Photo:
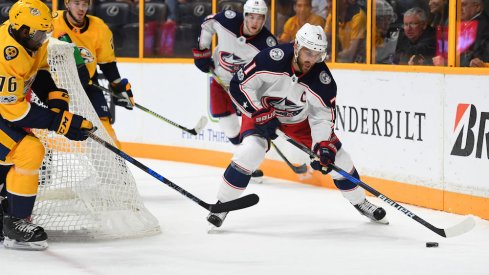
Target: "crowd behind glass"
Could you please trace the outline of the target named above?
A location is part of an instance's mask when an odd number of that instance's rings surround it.
[[[274,27],[272,31],[282,44],[293,41],[296,32],[305,22],[323,26],[330,44],[335,40],[335,47],[329,46],[328,62],[345,63],[394,64],[412,65],[445,66],[449,65],[449,28],[455,25],[455,65],[462,67],[489,67],[489,14],[485,7],[489,7],[489,0],[455,0],[457,5],[451,5],[449,0],[372,0],[371,17],[371,26],[367,24],[367,6],[370,2],[366,0],[336,0],[335,7],[336,13],[334,17],[332,0],[274,0]],[[143,58],[188,58],[192,57],[191,48],[195,46],[202,22],[213,10],[211,0],[146,0],[144,3]],[[94,2],[89,13],[102,18],[113,31],[115,49],[117,57],[139,57],[139,0],[93,0]],[[245,0],[216,0],[216,11],[231,10],[242,12]],[[15,1],[1,0],[0,7],[0,21],[8,19],[8,8]],[[451,7],[455,7],[455,18],[449,16]],[[266,26],[270,28],[272,19],[268,16]],[[57,9],[64,9],[63,3],[59,0]],[[52,0],[42,0],[52,8]],[[455,20],[456,24],[450,24],[449,20]],[[370,48],[370,55],[366,54]],[[272,1],[268,0],[269,7]]]

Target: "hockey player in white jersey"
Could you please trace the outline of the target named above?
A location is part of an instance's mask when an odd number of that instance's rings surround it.
[[[233,74],[238,70],[240,66],[250,62],[257,53],[266,48],[277,45],[277,40],[264,25],[266,20],[267,12],[267,4],[262,0],[249,0],[245,3],[243,14],[228,10],[207,17],[201,26],[201,31],[198,41],[198,47],[193,50],[194,61],[196,66],[203,72],[207,73],[212,70],[221,83],[228,86]],[[240,119],[237,115],[235,109],[227,91],[227,87],[223,87],[214,79],[212,79],[210,89],[210,106],[212,116],[219,119],[219,126],[228,138],[230,142],[236,145],[241,142],[240,135]],[[218,44],[213,53],[211,52],[212,38],[215,33],[218,38]],[[253,174],[260,177],[263,173],[258,170]]]
[[[270,141],[276,138],[278,129],[313,150],[320,158],[311,160],[311,167],[325,174],[331,173],[335,184],[341,191],[343,195],[359,212],[375,222],[387,224],[386,213],[384,209],[369,202],[366,198],[364,189],[331,170],[327,165],[334,163],[354,176],[360,178],[350,157],[333,131],[335,120],[335,103],[337,86],[325,62],[327,45],[326,36],[322,28],[306,23],[296,34],[295,43],[285,44],[263,50],[249,63],[238,70],[230,82],[230,96],[243,114],[241,130],[242,143],[235,152],[231,162],[224,173],[217,196],[219,202],[226,202],[240,197],[250,181],[251,172],[261,164],[270,146]],[[218,228],[228,213],[210,213],[206,219]]]

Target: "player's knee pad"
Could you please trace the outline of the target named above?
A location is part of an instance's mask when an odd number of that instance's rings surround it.
[[[219,125],[221,129],[233,144],[238,144],[239,142],[240,126],[240,121],[239,117],[235,114],[230,114],[232,115],[221,117],[219,119]]]
[[[121,147],[121,145],[110,122],[110,118],[108,117],[100,117],[102,124],[114,142],[117,148],[120,149]]]
[[[28,135],[21,140],[14,149],[10,152],[9,156],[14,165],[7,173],[6,182],[6,187],[8,192],[22,196],[32,196],[37,194],[38,178],[39,169],[42,163],[45,153],[44,147],[36,137]]]
[[[268,148],[268,142],[264,138],[252,135],[244,138],[241,144],[237,148],[232,159],[234,163],[235,163],[245,171],[250,174],[258,168],[263,160],[265,156],[266,152]]]
[[[351,174],[352,172],[353,174],[354,166],[350,156],[348,152],[342,148],[337,152],[337,153],[335,157],[335,165]],[[344,179],[340,174],[334,171],[333,171],[329,174],[331,175],[333,179]]]

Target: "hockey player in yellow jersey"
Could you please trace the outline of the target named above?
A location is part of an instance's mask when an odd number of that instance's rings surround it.
[[[80,141],[88,138],[87,131],[93,128],[92,123],[80,116],[68,111],[69,97],[67,91],[57,87],[49,72],[47,62],[47,41],[52,31],[52,19],[51,12],[45,4],[38,0],[20,0],[13,5],[9,13],[9,20],[0,25],[0,95],[0,164],[8,169],[5,183],[7,200],[2,200],[2,209],[0,213],[3,217],[2,231],[4,239],[4,246],[8,248],[39,250],[47,248],[47,235],[42,227],[32,224],[29,220],[37,193],[38,183],[38,171],[41,165],[45,152],[42,144],[34,135],[28,132],[25,128],[47,129],[63,135],[72,140]],[[44,108],[30,103],[26,98],[27,93],[31,88],[49,108]]]
[[[132,111],[134,104],[133,97],[130,85],[127,79],[121,79],[116,62],[112,38],[112,33],[102,19],[86,14],[91,3],[91,0],[65,0],[66,11],[58,11],[53,13],[53,27],[54,25],[53,37],[57,38],[67,34],[73,43],[78,47],[87,67],[91,82],[97,83],[97,72],[96,68],[98,64],[115,93],[121,95],[124,99],[114,99],[116,104]],[[89,85],[83,85],[91,102],[94,107],[104,126],[113,139],[117,146],[120,148],[120,144],[110,123],[111,117],[106,100],[102,92],[96,87]]]

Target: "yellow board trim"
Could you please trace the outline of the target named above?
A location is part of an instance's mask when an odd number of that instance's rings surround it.
[[[489,220],[489,198],[478,197],[431,188],[377,178],[362,176],[363,181],[392,199],[400,202],[458,214],[472,214],[480,217]],[[182,162],[226,168],[231,159],[232,154],[223,152],[201,149],[134,143],[124,142],[122,145],[122,150],[132,156],[137,157]],[[333,182],[330,177],[325,177],[321,174],[317,172],[312,173],[311,177],[307,179],[302,179],[289,168],[284,162],[266,159],[260,167],[267,176],[335,189]]]

